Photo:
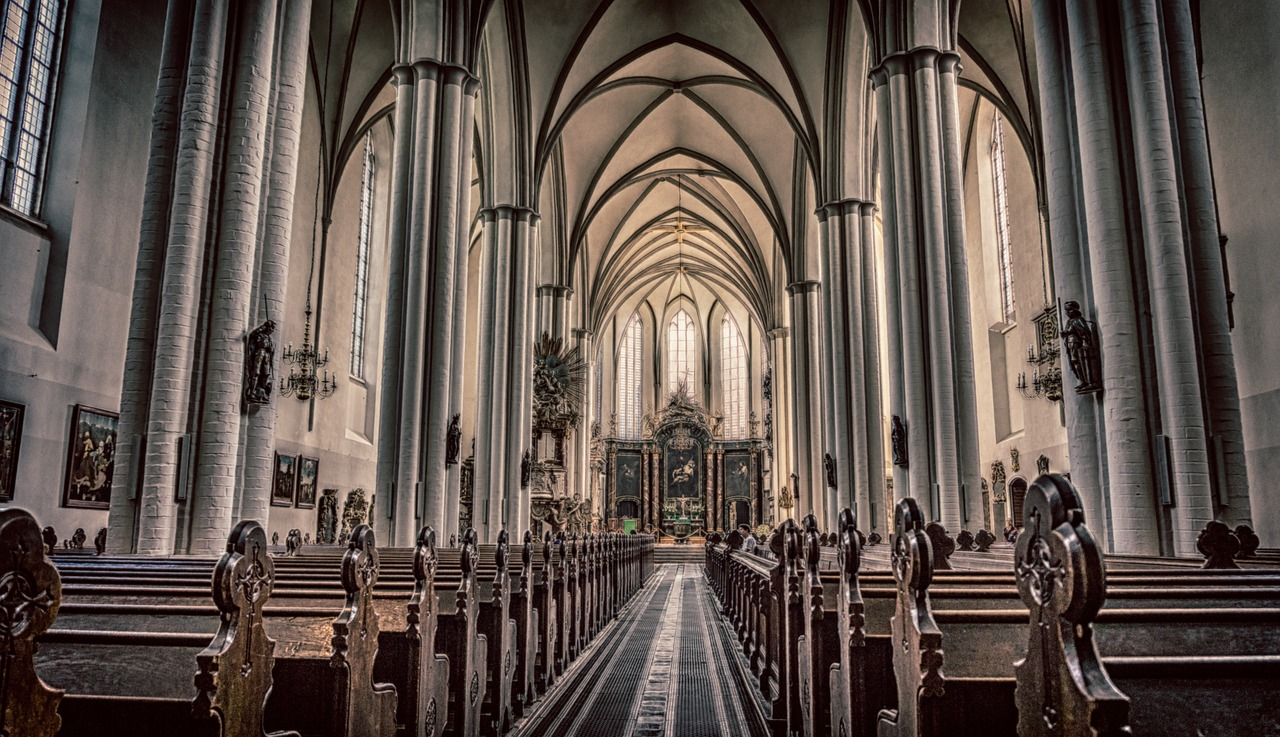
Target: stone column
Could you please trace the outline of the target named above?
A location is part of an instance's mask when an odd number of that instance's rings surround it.
[[[285,306],[299,146],[305,93],[308,33],[310,28],[310,0],[297,0],[281,6],[284,14],[279,24],[279,47],[272,132],[270,137],[271,157],[264,173],[266,188],[260,237],[256,298],[250,308],[258,314],[250,323],[250,330],[269,319],[281,324]],[[249,410],[246,420],[242,481],[239,493],[240,505],[233,520],[252,519],[267,525],[274,470],[274,447],[277,407],[274,403]],[[277,372],[283,364],[277,359]]]
[[[453,389],[456,321],[464,319],[464,309],[454,302],[460,292],[456,281],[466,270],[456,262],[466,258],[474,110],[478,80],[464,67],[421,57],[396,67],[397,97],[397,140],[392,172],[391,222],[389,244],[392,277],[388,295],[384,362],[378,488],[390,497],[391,545],[411,545],[421,524],[446,530],[446,432],[451,415],[461,398]],[[484,467],[477,458],[477,476]],[[477,497],[483,492],[477,477]]]
[[[871,530],[871,500],[880,498],[883,492],[883,465],[878,334],[875,274],[871,239],[874,205],[856,200],[829,203],[819,213],[822,242],[826,346],[825,359],[826,373],[825,407],[827,450],[836,462],[837,489],[827,510],[830,517],[846,506],[855,505],[860,529]]]
[[[135,512],[124,506],[128,495],[121,494],[112,514],[108,542],[112,552],[128,552],[131,548],[143,555],[162,555],[174,553],[177,510],[174,494],[178,477],[178,439],[190,429],[192,379],[197,353],[196,339],[200,300],[192,297],[200,294],[209,218],[211,185],[216,167],[214,151],[218,130],[229,4],[224,0],[204,0],[196,3],[187,50],[186,84],[183,99],[164,254],[163,280],[159,290],[145,431],[146,441],[142,465],[136,530],[130,530],[128,520]],[[133,471],[126,466],[116,471],[126,479]],[[137,465],[139,456],[131,453],[125,458]],[[140,257],[149,250],[140,248]]]
[[[1088,283],[1087,246],[1081,237],[1076,207],[1077,178],[1073,126],[1067,101],[1071,96],[1067,75],[1061,11],[1048,2],[1035,2],[1032,7],[1041,107],[1042,138],[1045,161],[1045,192],[1047,232],[1052,260],[1053,284],[1057,294],[1080,302],[1085,313],[1096,314]],[[1072,479],[1082,495],[1089,527],[1108,550],[1113,550],[1109,511],[1104,498],[1105,476],[1102,468],[1105,451],[1105,428],[1095,396],[1074,393],[1069,370],[1064,366],[1064,387],[1063,396]],[[994,519],[993,523],[1002,524],[1003,519]]]
[[[915,497],[927,514],[955,532],[976,516],[978,502],[969,499],[977,494],[976,404],[973,398],[973,371],[960,192],[960,149],[955,132],[955,65],[959,55],[931,46],[889,49],[872,74],[878,105],[878,131],[885,219],[885,267],[889,320],[889,351],[891,372],[891,414],[901,418],[906,428],[909,466],[895,469],[895,495]]]
[[[1188,245],[1199,334],[1199,353],[1204,372],[1203,389],[1207,404],[1211,456],[1216,461],[1218,500],[1227,506],[1218,509],[1218,515],[1232,524],[1252,523],[1237,377],[1230,335],[1224,267],[1219,242],[1219,229],[1191,10],[1188,0],[1163,0],[1162,7],[1167,39],[1170,91],[1180,152],[1182,189],[1186,209]]]
[[[193,554],[213,554],[221,551],[232,524],[231,514],[237,492],[245,339],[253,327],[249,322],[263,178],[264,150],[270,106],[277,3],[272,0],[246,0],[237,22],[240,31],[222,184],[223,199],[209,320],[208,343],[198,454],[198,472],[192,496],[192,528],[187,551]]]
[[[592,348],[592,331],[576,327],[573,331],[574,340],[580,354],[587,363],[587,369],[583,376],[585,400],[578,426],[574,429],[571,458],[573,484],[570,489],[578,489],[584,499],[591,494],[591,475],[590,464],[592,421],[590,414],[594,405],[595,372],[599,370],[595,363],[595,354]],[[593,504],[600,504],[601,500],[593,495]]]
[[[1129,105],[1136,163],[1137,190],[1154,335],[1154,359],[1161,411],[1161,430],[1168,443],[1169,480],[1175,503],[1172,509],[1174,553],[1183,556],[1195,556],[1197,535],[1216,516],[1200,375],[1195,348],[1197,341],[1191,278],[1188,268],[1182,206],[1182,192],[1167,87],[1163,39],[1156,0],[1122,0],[1121,5],[1125,66],[1130,93]]]
[[[793,464],[793,422],[790,408],[793,402],[791,386],[791,328],[781,327],[769,331],[771,369],[774,423],[773,456],[771,475],[774,520],[779,524],[785,518],[784,511],[778,505],[781,499],[781,490],[784,485],[790,489],[792,485],[789,474]],[[788,514],[795,515],[794,506]]]
[[[792,404],[790,414],[794,423],[792,429],[793,465],[787,472],[799,475],[799,489],[794,490],[796,506],[792,512],[798,519],[812,512],[819,520],[821,526],[826,526],[822,460],[823,453],[821,348],[820,283],[816,281],[798,281],[787,287],[790,297],[792,336]]]
[[[144,453],[143,442],[147,428],[159,305],[165,261],[171,203],[173,199],[181,114],[184,107],[184,84],[187,73],[187,48],[192,28],[192,6],[187,3],[169,3],[152,122],[153,130],[144,199],[121,398],[117,450],[115,459],[116,487],[108,516],[108,547],[113,554],[133,552],[136,531],[134,523],[138,504],[136,483]]]
[[[544,284],[537,287],[538,303],[538,325],[537,336],[540,337],[544,332],[553,337],[566,337],[568,333],[567,323],[568,319],[568,303],[572,293],[572,289],[564,285]]]
[[[532,262],[535,249],[538,216],[530,209],[505,205],[485,210],[480,305],[479,338],[481,349],[477,392],[476,439],[478,531],[483,541],[493,542],[502,528],[514,536],[528,526],[529,489],[521,487],[521,462],[531,438],[533,314]]]

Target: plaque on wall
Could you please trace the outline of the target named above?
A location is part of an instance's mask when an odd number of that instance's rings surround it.
[[[271,499],[271,505],[289,507],[293,506],[297,469],[297,460],[295,456],[282,454],[278,452],[275,455],[275,466]]]
[[[62,506],[75,508],[108,509],[112,489],[114,470],[114,460],[117,438],[118,413],[75,404],[73,416],[66,478],[63,491]]]
[[[25,407],[21,404],[0,400],[0,501],[11,501],[14,497]]]
[[[297,491],[295,505],[299,508],[314,508],[316,504],[316,493],[319,459],[299,455],[298,460]]]

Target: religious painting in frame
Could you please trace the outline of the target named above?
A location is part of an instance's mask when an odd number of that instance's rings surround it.
[[[751,460],[749,451],[726,453],[725,458],[726,487],[726,499],[741,498],[749,499],[752,495],[751,476]]]
[[[617,499],[615,513],[617,517],[639,517],[640,513],[639,501],[642,495],[643,460],[641,454],[634,452],[619,452],[616,459],[615,493],[613,498]]]
[[[73,412],[66,473],[61,506],[71,508],[108,509],[113,485],[118,418],[117,413],[76,404]]]
[[[271,500],[272,506],[280,506],[289,507],[293,506],[297,472],[297,458],[292,455],[282,454],[276,451]]]
[[[701,448],[698,443],[685,439],[677,439],[667,443],[664,459],[666,476],[665,495],[667,499],[686,498],[698,498],[702,497],[701,478]]]
[[[295,506],[299,508],[316,508],[316,493],[319,459],[299,455],[298,460],[297,491]]]
[[[0,400],[0,502],[13,500],[15,492],[16,479],[25,410],[25,405]]]

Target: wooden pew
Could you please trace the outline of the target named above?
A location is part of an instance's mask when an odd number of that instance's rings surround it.
[[[0,634],[7,677],[0,681],[0,699],[4,705],[0,717],[0,729],[9,734],[38,737],[52,737],[62,727],[58,711],[64,692],[48,686],[37,674],[34,661],[35,638],[50,629],[56,619],[61,601],[61,578],[48,557],[40,526],[28,512],[16,508],[0,508],[0,603],[7,625],[0,629]]]
[[[449,657],[449,706],[443,734],[447,736],[476,737],[481,734],[481,711],[487,679],[488,638],[479,631],[480,614],[475,572],[478,562],[477,535],[474,529],[468,529],[460,536],[459,561],[460,579],[456,587],[437,579],[435,586],[439,602],[439,625],[437,630],[436,649]]]
[[[871,589],[858,589],[860,546],[851,510],[841,514],[841,533],[836,533],[838,568],[817,571],[816,582],[806,534],[800,591],[808,628],[799,655],[809,663],[791,683],[785,679],[786,651],[788,619],[775,613],[782,608],[773,592],[789,588],[786,560],[766,561],[725,546],[707,546],[708,576],[740,641],[752,672],[760,676],[761,691],[772,703],[775,732],[819,734],[877,734],[877,710],[898,706],[894,673],[889,618],[900,596],[897,585],[886,590],[884,574],[870,574]],[[1114,592],[1098,620],[1099,641],[1112,652],[1105,662],[1116,665],[1121,689],[1142,687],[1156,704],[1161,696],[1154,684],[1165,684],[1178,665],[1196,663],[1209,682],[1235,676],[1234,683],[1257,698],[1220,699],[1245,714],[1265,713],[1258,704],[1270,703],[1262,684],[1276,685],[1274,656],[1245,657],[1251,647],[1267,654],[1280,650],[1277,572],[1255,571],[1216,575],[1206,571],[1123,571],[1115,576]],[[1014,578],[1006,574],[947,572],[929,574],[939,597],[931,602],[935,625],[947,636],[949,709],[943,709],[950,734],[961,733],[966,722],[979,734],[1011,733],[1016,725],[1013,708],[1013,663],[1026,655],[1028,617]],[[821,668],[830,662],[830,727],[813,718],[813,705],[822,703]],[[838,628],[835,651],[817,644],[824,639],[810,634],[814,629]],[[809,709],[787,713],[788,690],[810,704]],[[994,727],[975,727],[985,721],[975,715],[988,708]],[[916,690],[929,678],[926,669],[916,667]],[[779,546],[777,534],[769,542],[784,558],[791,546]],[[1135,717],[1152,711],[1145,707],[1134,710]],[[984,678],[995,691],[981,691]],[[965,705],[967,691],[977,707]],[[764,597],[754,592],[768,585]]]
[[[547,531],[543,538],[534,557],[532,592],[533,606],[537,613],[537,651],[533,659],[534,676],[532,684],[535,696],[545,693],[559,675],[556,666],[556,651],[559,645],[559,616],[554,590],[556,573],[551,532]]]
[[[899,505],[903,541],[894,536],[894,563],[899,583],[899,608],[894,617],[894,643],[905,632],[909,650],[894,647],[894,671],[899,690],[897,708],[881,714],[879,734],[1128,734],[1131,726],[1156,733],[1257,734],[1257,725],[1278,723],[1280,707],[1273,698],[1280,671],[1280,611],[1273,607],[1232,606],[1233,589],[1222,588],[1223,601],[1213,608],[1179,606],[1180,589],[1169,589],[1161,608],[1106,607],[1106,573],[1100,552],[1085,526],[1078,496],[1065,478],[1047,474],[1034,483],[1024,510],[1024,530],[1015,561],[1024,610],[935,608],[928,591],[933,580],[927,545],[911,545],[911,537],[923,531],[908,500]]]
[[[128,652],[135,665],[151,663],[177,655],[185,673],[195,664],[194,697],[184,696],[180,678],[169,693],[159,694],[146,683],[130,694],[130,689],[140,685],[117,666],[106,678],[90,678],[81,673],[75,683],[102,686],[97,693],[71,693],[63,699],[59,713],[63,736],[116,734],[159,735],[226,735],[262,737],[265,723],[264,705],[273,687],[273,654],[276,642],[267,636],[263,626],[263,611],[275,580],[264,530],[254,522],[242,522],[231,532],[226,552],[213,569],[213,587],[215,636],[183,632],[146,632],[111,630],[49,630],[41,640],[45,651],[74,646],[104,646]],[[207,645],[193,656],[189,653],[192,645],[203,640]],[[39,730],[27,732],[17,728],[11,734],[46,734]],[[71,674],[64,668],[49,668],[64,677]],[[281,737],[298,733],[280,731],[271,733]],[[88,663],[102,672],[104,663]],[[44,722],[57,730],[57,719]]]
[[[448,720],[450,660],[437,652],[435,645],[439,628],[438,603],[434,588],[435,575],[439,562],[436,549],[436,533],[428,525],[420,530],[414,551],[413,562],[414,586],[407,605],[406,627],[403,632],[382,631],[379,637],[379,656],[374,665],[374,679],[396,684],[399,697],[397,720],[401,734],[424,737],[440,734]]]
[[[295,720],[302,726],[300,731],[334,737],[392,737],[396,732],[397,691],[391,683],[375,683],[373,673],[379,638],[379,618],[373,602],[373,590],[379,574],[379,557],[372,528],[362,524],[352,532],[342,563],[342,584],[346,594],[342,611],[332,624],[332,652],[328,659],[302,656],[277,657],[275,668],[276,685],[268,699],[266,713],[268,726]]]

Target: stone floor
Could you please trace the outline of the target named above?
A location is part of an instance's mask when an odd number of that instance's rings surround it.
[[[766,733],[753,702],[754,696],[739,667],[736,643],[718,615],[700,564],[660,564],[649,582],[531,712],[515,726],[514,737],[751,737]]]

